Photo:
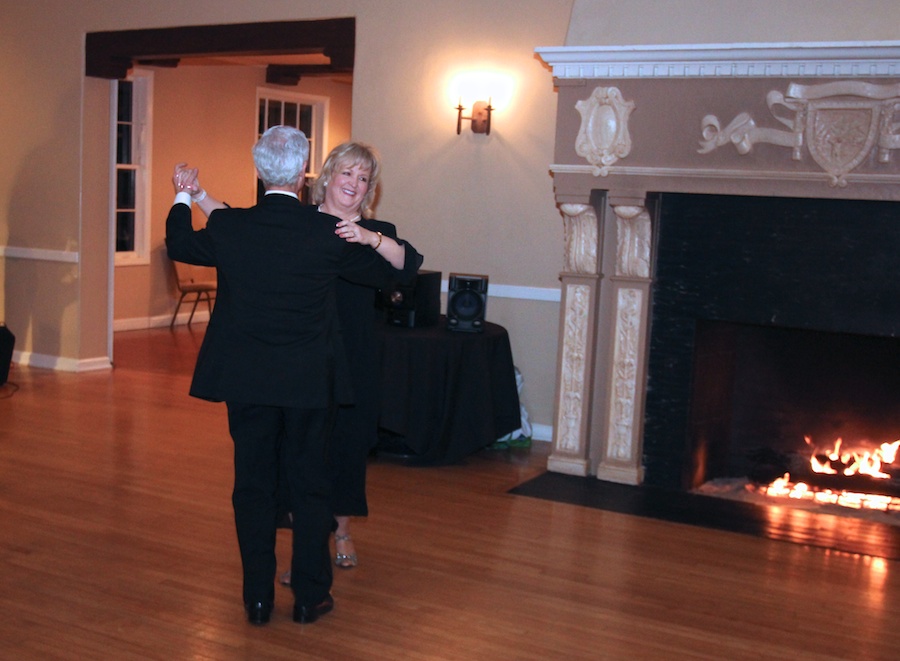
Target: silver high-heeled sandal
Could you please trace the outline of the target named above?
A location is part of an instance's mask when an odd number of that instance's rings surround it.
[[[356,553],[347,554],[341,553],[336,550],[334,563],[338,567],[344,569],[349,569],[358,566],[358,557]],[[337,546],[337,542],[352,542],[351,534],[341,535],[335,534],[335,541]]]

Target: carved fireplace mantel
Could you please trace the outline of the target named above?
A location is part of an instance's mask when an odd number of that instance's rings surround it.
[[[552,69],[559,90],[555,161],[552,165],[556,200],[563,217],[565,258],[553,446],[548,470],[634,484],[643,482],[642,441],[654,259],[655,195],[673,192],[739,195],[900,201],[900,42],[851,43],[761,44],[537,48],[537,52]]]

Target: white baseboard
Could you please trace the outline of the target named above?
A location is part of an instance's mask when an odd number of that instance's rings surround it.
[[[171,322],[171,316],[167,315],[163,316],[157,316],[151,317],[119,319],[113,321],[113,331],[148,330],[146,329],[165,327],[169,326]],[[205,323],[209,321],[210,314],[208,310],[197,310],[194,314],[192,322]],[[179,314],[176,318],[175,325],[186,325],[190,316],[189,312]]]
[[[552,425],[532,424],[532,440],[539,441],[552,441],[553,429]]]
[[[112,364],[108,356],[97,357],[83,360],[34,353],[30,352],[14,351],[12,362],[20,365],[61,371],[78,372],[94,371],[112,368]]]

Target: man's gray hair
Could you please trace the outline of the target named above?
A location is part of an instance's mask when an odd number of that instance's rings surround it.
[[[309,153],[309,142],[303,132],[295,128],[286,126],[275,126],[270,128],[262,135],[253,148],[254,163],[265,188],[292,186],[305,174]]]

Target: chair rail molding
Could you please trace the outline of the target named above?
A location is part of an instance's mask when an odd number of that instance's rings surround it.
[[[0,258],[10,258],[25,259],[39,261],[48,261],[70,263],[78,263],[80,260],[80,253],[75,251],[54,250],[46,249],[28,248],[12,246],[0,246]]]

